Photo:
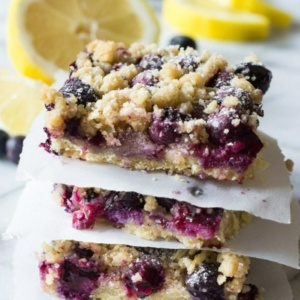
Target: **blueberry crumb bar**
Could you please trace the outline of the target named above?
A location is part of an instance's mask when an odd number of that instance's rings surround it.
[[[202,247],[222,247],[226,242],[237,234],[240,228],[250,222],[252,216],[245,212],[225,210],[221,208],[202,208],[183,201],[178,201],[174,199],[156,197],[143,195],[133,192],[122,192],[110,191],[97,188],[82,188],[60,184],[54,184],[53,197],[67,212],[72,214],[72,224],[73,228],[80,229],[92,228],[97,220],[99,222],[107,222],[117,228],[121,228],[127,232],[149,240],[155,240],[160,238],[167,239],[175,239],[181,242],[189,249],[199,249]]]
[[[130,169],[153,171],[161,170],[171,173],[190,175],[201,178],[212,177],[219,180],[232,180],[241,181],[254,176],[255,170],[266,167],[266,163],[259,154],[264,145],[256,133],[258,122],[258,116],[263,116],[262,101],[263,94],[268,90],[272,77],[271,72],[260,63],[254,56],[242,63],[232,66],[219,54],[200,53],[191,48],[184,49],[177,46],[159,47],[153,44],[147,45],[135,43],[126,48],[122,43],[97,40],[87,45],[85,49],[70,66],[70,75],[60,90],[49,88],[43,92],[42,99],[47,110],[45,128],[48,138],[41,145],[45,150],[55,154],[94,162],[115,164]]]
[[[85,300],[89,299],[100,300],[131,300],[138,299],[161,300],[261,300],[260,290],[255,286],[250,284],[245,284],[250,262],[248,258],[229,253],[219,253],[195,250],[177,250],[146,248],[140,248],[123,245],[115,245],[97,244],[69,241],[55,241],[50,244],[44,244],[44,253],[38,254],[40,278],[44,289],[48,292],[63,299],[76,300]]]

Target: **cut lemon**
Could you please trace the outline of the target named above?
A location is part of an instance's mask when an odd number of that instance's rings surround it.
[[[203,37],[224,40],[242,41],[263,39],[268,36],[270,27],[270,22],[267,17],[258,14],[243,12],[233,9],[227,9],[210,1],[204,0],[164,0],[163,5],[163,16],[168,23],[177,29],[180,33],[194,37]]]
[[[11,71],[0,68],[0,126],[11,135],[26,135],[30,127],[33,120],[42,109],[43,106],[40,97],[41,89],[46,86],[46,85],[41,82],[23,77]]]
[[[234,9],[251,12],[261,14],[269,18],[272,25],[285,28],[291,25],[292,21],[292,16],[286,12],[279,9],[268,3],[258,0],[209,0],[224,7],[230,9]]]
[[[40,79],[48,83],[52,83],[54,74],[60,69],[67,70],[70,63],[75,60],[77,53],[83,50],[86,44],[95,39],[115,40],[129,44],[135,41],[139,41],[147,43],[157,42],[159,33],[159,24],[153,10],[146,0],[31,0],[12,0],[8,21],[8,51],[14,65],[23,74],[33,78]]]

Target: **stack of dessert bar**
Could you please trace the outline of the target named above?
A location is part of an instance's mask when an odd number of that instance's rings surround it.
[[[183,175],[203,181],[213,181],[216,187],[224,181],[232,181],[242,190],[243,183],[253,179],[258,171],[268,167],[267,159],[261,156],[262,149],[266,146],[256,131],[259,123],[258,118],[263,116],[262,99],[269,87],[273,75],[253,56],[243,63],[232,66],[220,55],[172,46],[164,48],[136,43],[127,48],[121,43],[106,41],[95,41],[90,43],[71,65],[69,77],[58,91],[52,88],[44,91],[42,98],[47,111],[44,128],[48,138],[39,146],[53,155],[101,164],[116,165],[131,170],[167,173],[181,181]],[[72,218],[70,224],[75,230],[92,231],[96,223],[114,227],[116,231],[124,230],[128,236],[135,235],[142,239],[155,241],[156,247],[140,247],[128,244],[122,239],[119,244],[94,243],[71,240],[56,240],[45,245],[43,253],[39,254],[39,268],[42,285],[46,291],[64,299],[78,300],[99,299],[162,299],[257,300],[263,298],[259,287],[245,282],[250,268],[250,258],[222,250],[230,240],[237,236],[240,229],[250,223],[253,217],[250,213],[240,210],[228,210],[221,207],[205,207],[180,197],[181,191],[168,196],[159,196],[156,190],[149,194],[140,193],[143,187],[134,190],[121,191],[116,181],[112,191],[98,186],[79,186],[55,182],[52,195]],[[184,249],[167,249],[159,247],[162,240],[174,240],[182,244]],[[200,188],[195,187],[188,190],[193,197],[206,196]],[[221,197],[228,197],[225,192]]]

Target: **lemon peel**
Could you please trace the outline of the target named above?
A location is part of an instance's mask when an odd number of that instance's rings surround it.
[[[290,26],[293,20],[292,15],[284,11],[269,3],[258,0],[210,0],[217,4],[228,9],[233,9],[255,13],[263,15],[267,17],[270,21],[272,25],[279,27],[286,28]]]
[[[239,11],[235,9],[227,9],[212,2],[205,0],[164,0],[163,5],[163,16],[165,20],[182,34],[188,35],[194,37],[202,37],[223,40],[241,41],[258,40],[264,39],[268,36],[270,28],[270,22],[267,17],[257,14]]]

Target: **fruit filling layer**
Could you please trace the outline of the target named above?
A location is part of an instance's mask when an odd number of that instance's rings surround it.
[[[220,208],[203,208],[195,206],[187,202],[166,198],[162,198],[142,195],[134,192],[122,192],[110,191],[97,188],[81,188],[59,184],[55,184],[53,191],[53,196],[66,211],[72,214],[72,226],[77,229],[85,229],[94,227],[96,221],[107,221],[115,227],[124,229],[126,231],[147,239],[158,239],[156,238],[176,239],[182,242],[187,246],[191,248],[206,246],[222,246],[225,241],[231,238],[236,234],[240,227],[250,221],[251,216],[244,212],[225,211]]]
[[[79,54],[76,61],[70,65],[70,76],[59,91],[48,89],[41,95],[47,110],[45,129],[48,135],[48,141],[42,145],[47,151],[72,157],[99,162],[108,162],[130,168],[150,170],[165,170],[175,173],[181,173],[203,177],[208,176],[220,179],[242,180],[253,175],[253,171],[260,163],[257,158],[264,145],[255,132],[258,125],[258,116],[263,116],[262,103],[262,96],[268,90],[272,77],[272,73],[253,57],[246,62],[231,67],[221,55],[204,53],[200,53],[191,48],[184,49],[177,46],[170,46],[164,49],[154,45],[132,44],[128,49],[120,43],[99,41],[94,41],[87,46],[85,51]]]
[[[223,300],[257,300],[262,299],[256,286],[244,284],[249,268],[249,259],[230,253],[219,253],[195,250],[176,250],[149,248],[140,248],[123,245],[113,245],[95,244],[71,241],[56,241],[44,246],[44,252],[38,255],[39,263],[40,278],[45,290],[61,298],[72,300],[103,299],[115,299],[126,300],[143,299],[156,300],[160,299],[189,300]]]

